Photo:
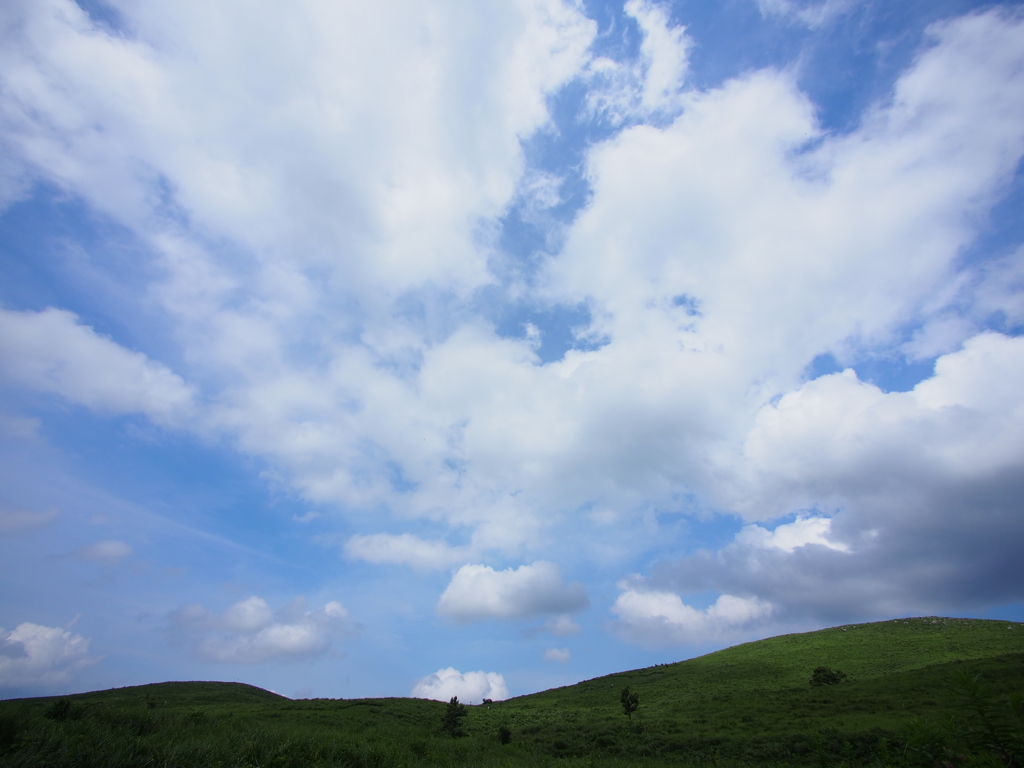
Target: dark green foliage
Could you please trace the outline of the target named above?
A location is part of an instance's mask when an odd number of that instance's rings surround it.
[[[683,766],[884,768],[917,765],[967,765],[954,755],[967,754],[973,767],[995,757],[993,745],[1012,756],[1013,743],[1004,726],[1019,727],[1019,706],[1006,702],[1024,689],[1024,624],[928,617],[822,630],[746,644],[679,663],[617,673],[571,686],[478,707],[466,707],[461,723],[467,735],[453,740],[438,728],[450,703],[410,699],[290,700],[250,686],[230,683],[167,683],[69,696],[78,719],[54,720],[45,716],[57,698],[0,701],[0,768],[172,768],[280,766],[406,768],[547,766],[557,768],[679,765]],[[952,721],[955,739],[926,754],[907,745],[914,719],[935,730]],[[974,701],[948,688],[957,667],[983,682],[987,696]],[[613,697],[626,686],[645,704],[637,723],[623,723]],[[849,675],[842,685],[807,686],[811,665],[841,666]],[[966,751],[948,755],[941,748],[958,743]],[[501,744],[501,727],[509,729],[510,743]]]
[[[0,756],[17,748],[22,730],[22,725],[18,718],[12,715],[3,714],[0,718]]]
[[[197,708],[195,708],[184,716],[184,720],[188,725],[197,726],[205,725],[208,721],[208,717],[205,711]]]
[[[1024,765],[1024,700],[1019,693],[1012,693],[1006,701],[1000,701],[980,682],[979,677],[959,668],[953,672],[951,689],[954,697],[962,706],[960,713],[932,720],[915,719],[909,726],[908,752],[918,765],[978,765],[1020,768]]]
[[[499,741],[502,745],[506,745],[510,743],[512,734],[510,728],[505,725],[501,725],[498,730],[498,735]]]
[[[843,672],[838,670],[834,670],[827,666],[818,666],[813,671],[810,681],[810,685],[814,686],[831,685],[837,684],[843,681],[848,676]]]
[[[639,702],[639,695],[635,692],[631,692],[630,686],[626,685],[620,692],[620,701],[624,712],[631,721],[631,715],[638,708]]]
[[[45,715],[48,719],[58,721],[64,721],[76,719],[80,716],[80,713],[68,698],[61,698],[51,704],[47,709]]]
[[[462,719],[466,717],[467,712],[465,706],[459,702],[457,696],[453,696],[447,706],[442,719],[441,731],[448,734],[453,738],[465,735],[461,728]]]

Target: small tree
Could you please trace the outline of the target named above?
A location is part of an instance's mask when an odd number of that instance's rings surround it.
[[[826,666],[819,666],[814,669],[810,681],[810,685],[815,686],[838,684],[847,677],[845,673],[841,671],[832,669]]]
[[[446,708],[441,727],[442,731],[450,734],[453,739],[464,734],[461,729],[461,720],[466,716],[467,712],[465,706],[459,702],[457,696],[453,696]]]
[[[624,712],[631,721],[631,713],[637,710],[639,703],[639,697],[637,693],[630,691],[630,687],[627,685],[622,690],[620,694],[620,699]]]

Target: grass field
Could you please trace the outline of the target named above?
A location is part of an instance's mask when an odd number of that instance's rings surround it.
[[[914,719],[937,723],[951,715],[966,723],[967,712],[949,689],[956,668],[980,677],[999,706],[1024,688],[1024,624],[929,617],[841,627],[749,643],[687,661],[620,673],[498,703],[467,708],[463,738],[453,739],[439,731],[446,704],[413,699],[291,700],[257,688],[234,683],[165,683],[76,695],[65,700],[41,698],[0,702],[0,766],[524,766],[531,765],[598,766],[688,764],[747,765],[882,765],[921,764],[921,754],[905,749]],[[809,683],[813,669],[824,664],[848,675],[841,684],[813,687]],[[625,685],[639,694],[640,708],[627,720],[618,698]],[[512,734],[509,744],[501,744],[497,735],[503,726]]]

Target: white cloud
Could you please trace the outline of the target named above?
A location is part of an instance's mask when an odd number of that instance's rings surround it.
[[[588,70],[590,86],[587,97],[591,113],[601,114],[614,124],[656,116],[670,115],[678,112],[682,104],[681,94],[689,68],[689,53],[692,43],[684,26],[670,26],[669,7],[647,0],[631,0],[624,5],[624,13],[633,19],[640,29],[642,40],[639,60],[632,62],[618,62],[605,58],[597,58],[590,63]]]
[[[550,648],[545,651],[543,658],[548,661],[554,661],[560,663],[568,663],[571,659],[571,651],[567,648]]]
[[[344,548],[348,557],[378,564],[404,564],[420,570],[437,570],[446,568],[461,560],[465,560],[470,551],[463,547],[453,547],[442,541],[423,540],[411,534],[393,535],[389,534],[353,535],[346,543]]]
[[[583,584],[576,582],[564,584],[557,565],[544,561],[538,561],[530,565],[523,565],[516,569],[497,571],[486,565],[465,565],[456,572],[438,602],[437,609],[442,615],[460,622],[491,618],[525,618],[547,614],[574,612],[587,607],[589,603]]]
[[[574,635],[579,633],[583,630],[580,625],[573,621],[569,615],[561,615],[545,621],[544,629],[558,637]]]
[[[263,599],[256,596],[251,597],[231,606],[224,613],[222,620],[226,629],[242,633],[250,633],[259,631],[271,623],[273,615],[269,606]]]
[[[684,603],[678,594],[662,591],[640,591],[623,581],[620,586],[624,591],[619,595],[611,609],[618,617],[612,628],[629,641],[651,647],[673,644],[693,644],[725,641],[768,617],[772,611],[771,605],[755,598],[746,598],[723,594],[707,610],[696,609]]]
[[[509,697],[509,692],[503,676],[497,673],[480,671],[463,673],[449,666],[419,680],[414,685],[410,695],[415,698],[431,699],[446,702],[456,695],[462,703],[480,704],[484,698],[499,702]]]
[[[791,554],[796,548],[812,544],[824,546],[838,551],[848,551],[848,547],[844,544],[831,541],[829,535],[831,528],[831,519],[822,517],[799,517],[791,523],[779,525],[772,531],[757,525],[746,525],[735,538],[737,542],[754,547],[778,549]]]
[[[688,55],[691,42],[682,26],[671,27],[669,23],[669,8],[646,0],[629,0],[624,7],[625,13],[634,18],[642,30],[641,56],[645,67],[641,107],[650,112],[676,108],[679,96],[688,68]]]
[[[734,507],[752,518],[768,519],[816,503],[836,510],[831,517],[806,516],[773,529],[749,524],[724,548],[657,566],[646,584],[647,589],[687,591],[711,590],[751,595],[773,606],[773,619],[790,622],[870,620],[903,613],[947,613],[1019,598],[1024,571],[1017,552],[1020,537],[1019,490],[1024,482],[1024,397],[1016,383],[1024,378],[1024,340],[987,332],[970,339],[961,350],[938,358],[934,375],[908,392],[884,392],[848,371],[815,379],[760,411],[732,476]]]
[[[236,663],[258,663],[274,659],[298,658],[321,655],[329,649],[333,638],[354,633],[356,628],[343,604],[331,600],[318,610],[307,610],[304,598],[298,598],[275,614],[261,597],[253,596],[230,606],[222,615],[213,614],[200,605],[185,606],[169,614],[172,637],[191,645],[197,657],[205,661]]]
[[[133,548],[124,541],[116,540],[103,540],[79,548],[74,552],[80,558],[112,565],[133,555]]]
[[[938,358],[934,376],[918,384],[913,391],[884,393],[872,384],[859,381],[853,370],[818,378],[761,409],[745,442],[736,507],[752,515],[773,516],[820,501],[871,497],[886,489],[902,487],[924,491],[952,481],[984,477],[1021,466],[1024,461],[1024,395],[1015,384],[1024,374],[1024,339],[986,332],[967,341],[962,350]],[[823,525],[810,520],[799,523],[803,526]]]
[[[982,263],[964,271],[960,276],[959,284],[955,283],[936,297],[934,310],[914,333],[911,339],[900,347],[900,351],[912,360],[926,360],[955,351],[968,339],[995,322],[999,326],[1011,328],[1018,327],[1024,322],[1024,246],[1008,254]]]
[[[0,142],[21,173],[45,181],[134,233],[150,250],[152,282],[130,287],[161,312],[192,380],[209,389],[210,412],[199,429],[230,437],[243,452],[260,456],[307,501],[444,525],[470,535],[472,557],[492,549],[517,558],[544,545],[549,525],[574,526],[577,513],[627,527],[651,509],[674,509],[682,496],[762,522],[807,513],[774,529],[750,526],[732,548],[708,556],[706,577],[682,568],[650,594],[685,594],[683,583],[716,578],[724,595],[758,595],[780,609],[817,588],[784,564],[816,561],[850,569],[873,546],[888,557],[871,561],[880,581],[870,605],[898,605],[937,583],[915,571],[916,589],[894,596],[882,584],[925,529],[981,543],[1021,540],[1011,503],[1020,454],[1015,341],[984,334],[940,361],[938,377],[911,393],[886,393],[843,375],[803,382],[808,363],[827,352],[845,361],[900,349],[920,356],[953,350],[995,314],[1020,318],[1020,253],[965,275],[959,262],[1024,154],[1024,23],[999,9],[935,25],[926,49],[854,131],[827,135],[791,71],[754,71],[710,89],[685,91],[688,39],[662,6],[632,0],[626,9],[644,33],[637,62],[589,59],[596,26],[574,5],[548,0],[501,0],[469,11],[459,3],[262,6],[239,17],[229,5],[192,0],[121,8],[130,35],[110,34],[68,0],[39,0],[0,7]],[[547,98],[579,75],[596,107],[631,126],[586,152],[589,203],[568,228],[564,250],[551,254],[529,298],[589,309],[594,321],[580,333],[609,343],[541,366],[534,339],[502,340],[476,311],[474,290],[493,281],[497,220],[520,194],[538,214],[558,199],[555,176],[526,170],[522,143],[548,124]],[[194,391],[167,367],[100,335],[66,311],[1,312],[0,345],[5,380],[113,413],[145,413],[160,423],[180,423],[193,407]],[[586,593],[535,564],[512,572],[467,565],[454,576],[437,609],[457,620],[564,613],[586,605]],[[442,542],[379,534],[349,539],[349,556],[434,569],[468,561]],[[846,6],[763,0],[762,9],[821,25]],[[281,631],[259,648],[313,648],[317,634]],[[241,656],[271,624],[224,639],[223,654]],[[1004,546],[986,584],[1020,584]],[[750,564],[779,566],[754,586]],[[683,627],[686,612],[662,599]],[[904,346],[907,326],[923,329]]]
[[[240,19],[232,5],[185,1],[170,7],[120,7],[132,36],[112,35],[68,0],[7,5],[8,26],[19,30],[5,42],[5,138],[29,166],[130,225],[153,229],[160,202],[149,193],[163,179],[179,205],[197,218],[196,224],[260,252],[269,248],[282,256],[314,261],[327,268],[334,259],[349,279],[400,292],[428,280],[468,288],[486,279],[484,255],[473,246],[474,228],[480,216],[498,214],[512,192],[522,162],[519,140],[547,122],[546,95],[571,79],[582,63],[595,26],[571,5],[553,0],[512,0],[469,11],[459,3],[364,5],[303,5],[285,10],[268,2]],[[281,274],[308,291],[303,276],[286,267]]]
[[[0,533],[11,534],[31,530],[49,525],[58,517],[58,513],[55,509],[42,512],[34,512],[23,510],[0,510]]]
[[[69,682],[78,671],[97,662],[100,658],[89,655],[89,639],[61,629],[25,622],[9,632],[0,627],[0,688],[17,688],[50,687]]]
[[[149,360],[145,355],[125,349],[110,339],[81,324],[73,313],[51,308],[38,312],[20,312],[0,308],[0,377],[8,384],[59,395],[76,404],[111,413],[143,413],[160,424],[175,424],[192,409],[193,392],[182,379],[160,363]]]

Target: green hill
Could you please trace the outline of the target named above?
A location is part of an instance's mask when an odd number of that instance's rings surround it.
[[[751,765],[881,765],[911,762],[916,754],[905,751],[907,730],[914,718],[935,722],[951,715],[966,717],[961,702],[948,690],[956,668],[981,678],[997,703],[1024,689],[1024,625],[1010,622],[927,617],[840,627],[748,643],[687,661],[613,674],[574,685],[468,709],[463,725],[466,738],[452,739],[439,732],[444,703],[410,699],[290,700],[259,688],[235,683],[171,682],[69,696],[0,702],[0,766],[274,766],[637,765],[688,764]],[[845,679],[836,685],[810,686],[812,671],[820,665],[844,672]],[[627,719],[618,698],[626,685],[639,695],[640,708]],[[497,733],[506,728],[511,742],[501,745]]]

